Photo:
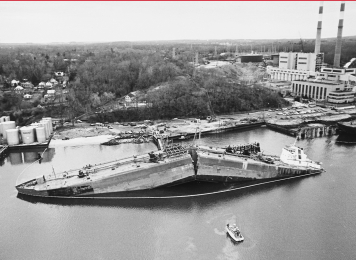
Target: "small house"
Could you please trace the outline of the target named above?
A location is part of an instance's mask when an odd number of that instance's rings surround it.
[[[50,82],[47,82],[45,85],[45,87],[50,88],[54,87],[52,86],[54,85]]]
[[[24,88],[20,86],[16,86],[18,87],[15,87],[14,92],[15,90],[15,93],[19,94],[23,94],[24,90]]]
[[[28,100],[32,98],[32,95],[28,94],[25,94],[24,97],[24,99]]]

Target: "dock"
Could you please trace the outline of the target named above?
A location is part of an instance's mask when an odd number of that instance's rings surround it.
[[[8,150],[8,146],[6,145],[2,145],[4,146],[0,146],[0,158],[2,158],[6,157]]]

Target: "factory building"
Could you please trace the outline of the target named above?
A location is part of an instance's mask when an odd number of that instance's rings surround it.
[[[323,5],[321,1],[319,9],[319,17],[317,27],[317,34],[314,53],[281,52],[279,55],[279,62],[278,67],[267,66],[267,72],[273,81],[292,81],[292,93],[297,96],[301,96],[305,98],[310,98],[320,100],[324,100],[333,103],[345,103],[354,102],[356,86],[356,70],[353,64],[356,63],[356,59],[353,59],[342,68],[340,68],[341,45],[341,41],[343,25],[343,19],[345,7],[345,2],[341,2],[337,41],[335,49],[334,68],[326,68],[323,62],[324,58],[324,54],[320,52],[322,23]]]

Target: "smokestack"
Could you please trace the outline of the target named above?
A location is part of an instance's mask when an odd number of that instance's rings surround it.
[[[317,27],[317,32],[315,44],[315,54],[319,54],[320,53],[321,37],[322,22],[323,8],[323,1],[320,1],[319,12],[318,22]]]
[[[341,51],[342,37],[343,23],[345,7],[345,3],[343,0],[341,3],[339,20],[338,27],[337,37],[335,49],[334,62],[334,67],[340,67]]]

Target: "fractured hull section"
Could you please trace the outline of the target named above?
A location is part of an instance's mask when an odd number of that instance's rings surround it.
[[[133,163],[132,165],[132,169],[122,172],[113,173],[107,176],[101,176],[95,173],[91,174],[89,178],[83,178],[81,179],[77,176],[71,177],[72,180],[70,181],[75,185],[66,185],[66,182],[70,183],[69,179],[56,180],[56,185],[59,187],[51,187],[51,181],[48,181],[40,186],[36,185],[31,188],[30,182],[36,182],[32,180],[23,184],[16,186],[17,190],[22,194],[34,196],[89,196],[110,193],[152,189],[157,187],[164,186],[177,182],[182,184],[186,181],[190,181],[195,177],[194,168],[190,156],[187,155],[179,158],[173,158],[162,162],[149,164],[149,165]]]
[[[227,155],[207,153],[202,153],[198,152],[198,172],[196,179],[200,181],[219,182],[223,182],[230,183],[248,181],[260,181],[264,180],[268,181],[273,179],[286,178],[294,176],[300,176],[320,173],[322,171],[299,167],[291,167],[281,164],[280,165],[270,164],[253,160],[248,158],[241,158]]]

